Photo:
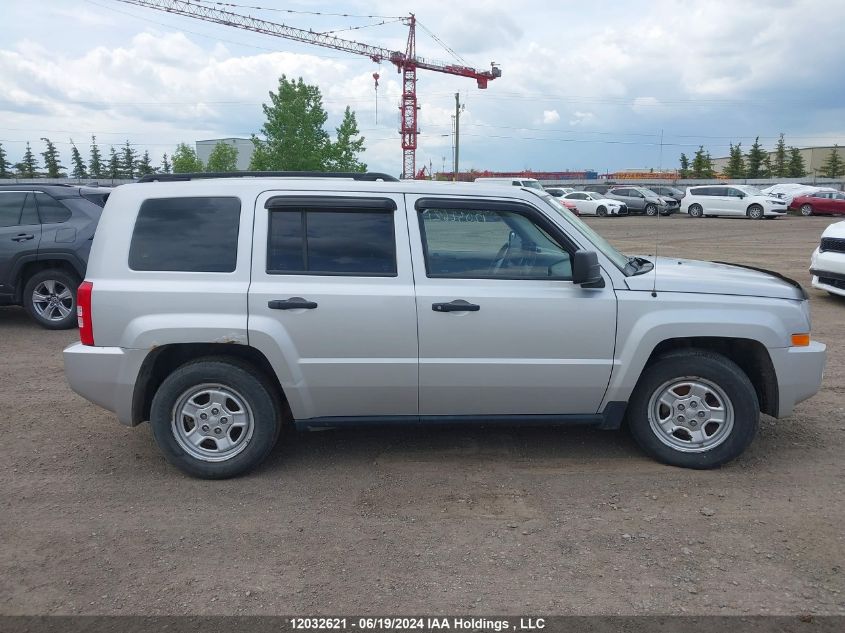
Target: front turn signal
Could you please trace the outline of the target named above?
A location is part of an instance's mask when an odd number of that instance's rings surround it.
[[[791,339],[792,346],[800,347],[801,346],[810,346],[810,333],[802,333],[800,334],[792,334]]]

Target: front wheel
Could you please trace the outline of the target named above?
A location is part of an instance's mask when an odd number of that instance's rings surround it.
[[[811,205],[809,204],[803,204],[800,208],[801,215],[807,217],[812,215],[813,213],[813,209]]]
[[[603,206],[599,206],[596,211],[597,215],[600,217],[604,217],[607,215],[607,211],[605,207]]]
[[[759,205],[755,204],[756,205],[751,205],[748,209],[747,213],[748,217],[755,220],[761,220],[764,216],[764,212],[763,208]]]
[[[255,468],[266,458],[277,442],[281,427],[281,405],[269,381],[249,364],[226,358],[208,358],[182,365],[163,380],[152,401],[150,420],[155,439],[167,461],[189,475],[207,479],[219,479],[237,476]]]
[[[688,209],[688,213],[690,217],[695,218],[699,218],[703,217],[703,207],[698,204],[692,204]]]
[[[647,216],[656,216],[658,212],[657,206],[654,204],[649,204],[645,207],[644,211]]]
[[[755,390],[746,374],[733,362],[722,355],[702,350],[691,350],[667,355],[650,366],[643,372],[629,405],[627,417],[632,436],[646,452],[659,461],[676,466],[699,469],[718,467],[738,457],[750,444],[756,433],[759,416],[759,406]]]
[[[77,289],[80,283],[77,278],[62,270],[56,269],[48,269],[33,275],[24,286],[23,295],[24,306],[34,320],[44,328],[56,330],[73,328],[77,326],[76,302]]]

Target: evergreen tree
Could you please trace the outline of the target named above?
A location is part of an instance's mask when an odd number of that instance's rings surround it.
[[[31,149],[29,141],[26,141],[26,149],[21,161],[15,165],[15,169],[21,177],[28,178],[35,178],[38,167],[37,161]]]
[[[709,179],[715,178],[715,169],[714,162],[709,151],[705,154],[705,162],[704,177]]]
[[[64,168],[61,164],[58,151],[50,139],[43,137],[41,139],[46,145],[45,151],[41,153],[44,160],[46,171],[47,169],[47,177],[52,178],[58,178],[62,176],[62,171]]]
[[[137,163],[137,175],[146,175],[154,173],[154,169],[151,164],[149,152],[148,150],[145,150],[141,158]]]
[[[87,171],[84,162],[78,149],[70,138],[71,145],[72,163],[73,164],[72,173],[72,177],[79,179],[87,178]]]
[[[250,168],[258,170],[305,170],[324,171],[331,162],[331,144],[328,133],[323,129],[328,117],[322,105],[322,97],[318,87],[305,84],[301,77],[296,81],[287,79],[283,74],[279,80],[278,91],[269,93],[270,103],[262,105],[266,120],[261,130],[263,141],[253,135],[254,152]]]
[[[787,177],[788,170],[787,151],[783,133],[781,133],[775,149],[772,165],[771,175],[774,177],[779,178]]]
[[[133,178],[136,170],[137,154],[130,144],[130,143],[127,139],[121,151],[121,167],[124,177],[129,178]]]
[[[196,155],[194,148],[184,143],[180,143],[172,155],[172,167],[173,173],[194,173],[203,171],[203,165]]]
[[[773,172],[773,168],[771,156],[768,152],[765,155],[761,169],[761,177],[768,178],[772,176]]]
[[[807,172],[803,156],[798,148],[794,147],[789,147],[789,159],[787,167],[787,176],[791,178],[803,178]]]
[[[112,179],[116,179],[122,177],[123,174],[122,169],[122,164],[121,159],[114,147],[110,146],[110,154],[106,169],[107,176]]]
[[[765,150],[763,150],[759,142],[759,137],[757,137],[749,150],[746,159],[746,177],[752,179],[764,177],[763,172],[763,165],[766,154]]]
[[[102,156],[96,141],[96,137],[92,135],[92,140],[90,148],[89,171],[92,178],[101,178],[104,176],[102,160]]]
[[[0,179],[10,178],[12,174],[11,173],[12,164],[8,161],[6,152],[1,143],[0,144]]]
[[[167,153],[163,153],[162,161],[160,169],[161,173],[170,174],[172,170],[172,167],[168,159]]]
[[[740,179],[745,177],[746,168],[741,148],[741,141],[735,145],[730,144],[729,161],[723,173],[727,178],[734,179]]]
[[[679,160],[680,164],[679,175],[682,180],[689,177],[690,166],[690,162],[688,158],[685,153],[682,153]]]
[[[705,152],[703,146],[699,146],[699,149],[696,151],[691,164],[691,177],[697,179],[707,179],[715,177],[714,171],[713,162],[709,152]]]
[[[365,138],[361,137],[354,112],[347,105],[341,124],[336,130],[336,141],[331,144],[330,151],[329,169],[338,171],[359,172],[366,172],[368,166],[357,159],[364,150]]]
[[[838,150],[838,145],[834,145],[828,157],[821,167],[821,175],[826,178],[837,178],[840,176],[845,175],[845,164],[839,155]]]
[[[230,144],[221,141],[215,144],[209,156],[206,167],[206,171],[211,172],[232,172],[237,170],[237,164],[238,152],[237,148]]]

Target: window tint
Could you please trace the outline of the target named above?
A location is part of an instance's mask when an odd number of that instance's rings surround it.
[[[71,211],[58,201],[46,194],[42,193],[35,193],[38,207],[38,211],[42,224],[52,224],[65,222],[71,218]]]
[[[694,188],[690,190],[691,195],[704,196],[716,195],[712,193],[714,188],[708,187],[700,187],[698,188]]]
[[[549,234],[524,215],[508,211],[491,211],[455,208],[451,209],[425,209],[418,211],[425,255],[427,272],[430,277],[528,279],[571,279],[571,256]]]
[[[10,192],[8,193],[0,193],[0,227],[17,226],[20,222],[21,214],[24,203],[27,196],[27,192]]]
[[[146,200],[141,206],[135,225],[129,250],[129,265],[132,270],[141,271],[226,272],[232,272],[236,269],[237,245],[241,205],[239,198],[227,197],[193,197],[189,198],[167,198]]]
[[[21,214],[20,225],[27,226],[39,225],[40,221],[36,204],[36,195],[30,192],[26,197]]]
[[[270,210],[267,272],[273,274],[303,274],[381,276],[396,276],[395,238],[393,213],[376,210],[290,210]]]

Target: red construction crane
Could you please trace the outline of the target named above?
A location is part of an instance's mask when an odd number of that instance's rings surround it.
[[[480,89],[485,89],[488,82],[501,76],[501,69],[493,62],[489,71],[481,71],[470,67],[424,59],[416,55],[416,19],[413,13],[401,21],[409,27],[406,51],[392,51],[387,49],[337,37],[329,33],[319,33],[236,13],[209,5],[222,3],[181,0],[117,0],[121,2],[269,35],[366,56],[376,62],[386,61],[394,64],[402,75],[403,90],[400,105],[400,127],[403,155],[403,178],[413,178],[415,174],[415,154],[419,132],[417,124],[418,101],[416,91],[417,69],[429,70],[442,73],[474,78]]]

